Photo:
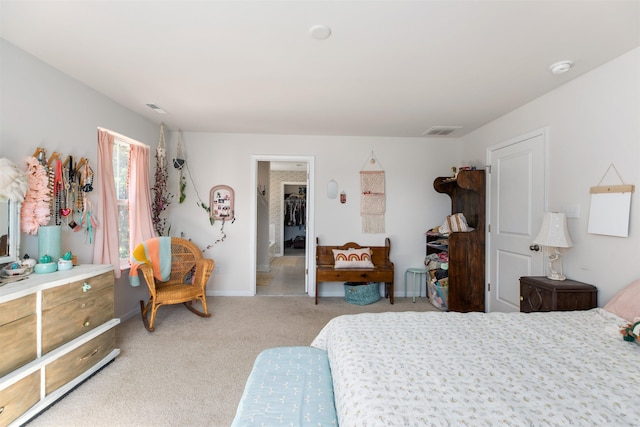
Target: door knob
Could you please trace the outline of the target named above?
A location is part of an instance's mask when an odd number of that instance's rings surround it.
[[[538,251],[540,250],[540,246],[537,244],[532,244],[534,245],[530,245],[530,247],[529,247],[531,251]]]

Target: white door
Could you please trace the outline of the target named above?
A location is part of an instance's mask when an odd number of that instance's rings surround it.
[[[532,242],[540,228],[545,207],[546,181],[545,149],[547,136],[545,130],[540,130],[488,148],[487,160],[490,167],[488,201],[489,215],[488,262],[487,311],[514,312],[520,311],[520,297],[519,280],[520,276],[542,275],[544,266],[542,251],[534,247]]]

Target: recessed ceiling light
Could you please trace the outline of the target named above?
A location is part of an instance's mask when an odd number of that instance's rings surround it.
[[[331,28],[325,25],[313,25],[309,30],[309,34],[314,38],[320,40],[328,38],[331,34],[332,33]]]
[[[553,64],[549,67],[550,71],[554,74],[561,74],[566,72],[573,66],[573,62],[569,60],[563,60],[565,61],[560,61]]]

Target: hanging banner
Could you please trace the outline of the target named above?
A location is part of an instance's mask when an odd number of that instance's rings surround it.
[[[385,233],[385,175],[384,171],[360,171],[361,189],[361,205],[362,233]]]

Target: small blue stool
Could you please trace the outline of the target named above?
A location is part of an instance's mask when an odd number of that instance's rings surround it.
[[[421,297],[421,290],[423,281],[426,285],[426,275],[423,280],[422,276],[428,274],[429,270],[422,268],[408,268],[405,272],[404,283],[405,297],[407,297],[407,278],[409,273],[413,274],[413,280],[414,288],[413,297],[413,301],[415,304],[416,293]]]

